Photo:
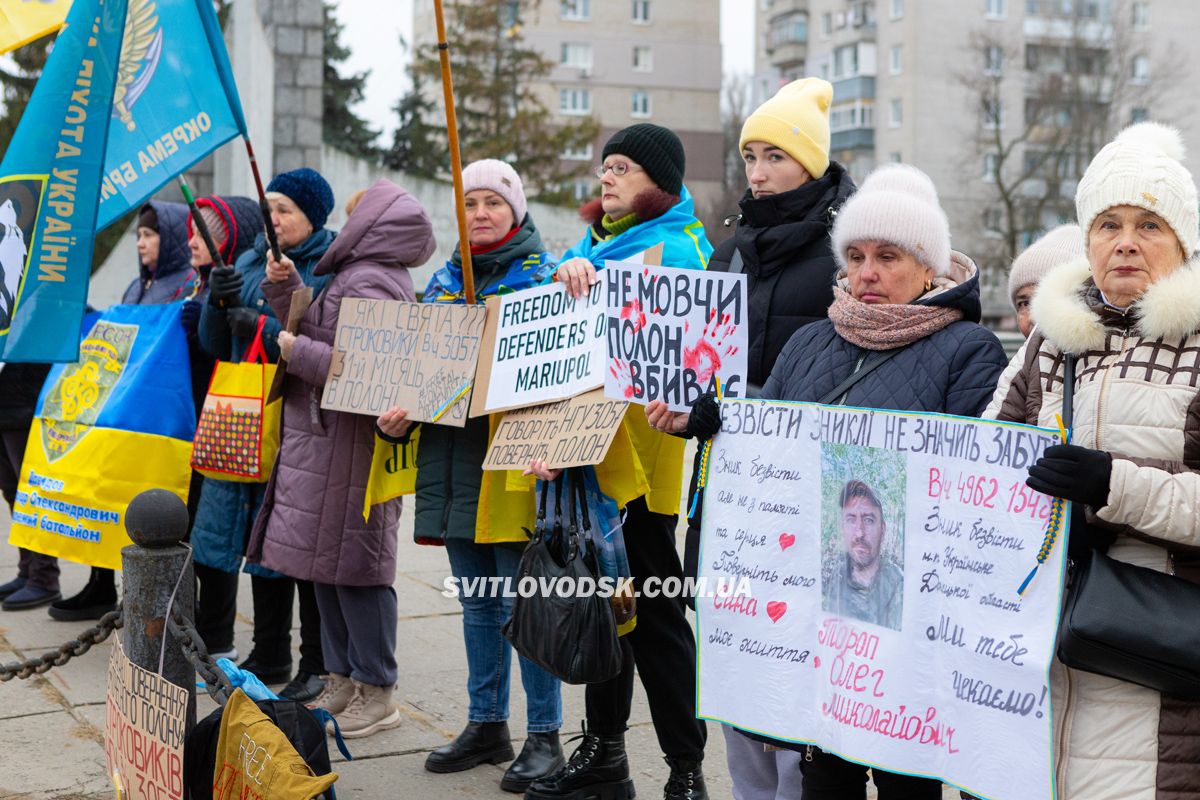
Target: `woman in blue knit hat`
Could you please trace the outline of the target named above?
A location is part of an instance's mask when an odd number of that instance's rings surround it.
[[[255,565],[244,566],[251,575],[254,612],[253,650],[241,665],[270,685],[289,682],[279,695],[299,701],[312,700],[322,689],[324,668],[320,639],[320,619],[312,583],[295,580]],[[259,232],[253,247],[238,258],[234,266],[211,272],[209,301],[203,305],[198,336],[206,351],[223,361],[240,362],[262,319],[262,338],[267,357],[273,364],[279,360],[278,334],[283,329],[259,287],[266,275],[269,248],[265,233]],[[301,280],[318,294],[329,281],[329,276],[314,276],[314,269],[335,237],[324,226],[334,206],[334,195],[327,181],[313,169],[301,168],[276,175],[266,188],[272,223],[280,249],[294,263]],[[241,569],[248,535],[264,496],[265,484],[239,483],[210,479],[204,481],[192,536],[197,564],[233,573]],[[294,595],[300,596],[300,663],[293,678],[291,636]],[[237,658],[236,650],[221,655]]]

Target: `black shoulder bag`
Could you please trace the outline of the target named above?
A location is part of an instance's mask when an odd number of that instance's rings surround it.
[[[1200,700],[1200,627],[1194,623],[1200,611],[1200,586],[1180,577],[1109,558],[1100,548],[1088,548],[1084,554],[1068,563],[1066,596],[1058,630],[1057,654],[1060,661],[1070,667],[1134,683],[1180,699]],[[1075,356],[1064,355],[1063,420],[1068,430],[1072,424]]]

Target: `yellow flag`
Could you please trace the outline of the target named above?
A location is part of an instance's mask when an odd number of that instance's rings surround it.
[[[62,27],[71,4],[70,0],[0,0],[0,54],[6,53],[53,32]]]

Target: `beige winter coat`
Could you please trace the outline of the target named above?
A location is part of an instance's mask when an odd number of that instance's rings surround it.
[[[1037,328],[1004,373],[985,417],[1025,422],[1053,428],[1062,403],[1062,352],[1077,355],[1073,443],[1110,452],[1113,459],[1108,505],[1088,510],[1089,520],[1119,532],[1108,554],[1113,558],[1162,571],[1175,571],[1176,561],[1192,560],[1200,541],[1200,473],[1200,418],[1200,259],[1193,259],[1150,287],[1125,314],[1104,305],[1084,259],[1055,268],[1042,282],[1030,308]],[[1058,797],[1062,800],[1181,800],[1200,797],[1200,704],[1164,698],[1155,691],[1118,680],[1067,668],[1056,661],[1051,671]],[[1200,624],[1200,608],[1186,611]]]

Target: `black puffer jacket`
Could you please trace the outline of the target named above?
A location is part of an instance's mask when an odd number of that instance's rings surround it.
[[[748,380],[755,387],[763,386],[776,359],[794,332],[806,324],[825,318],[832,299],[832,288],[837,267],[831,251],[829,232],[838,209],[857,189],[845,168],[833,161],[825,175],[794,190],[756,200],[748,191],[740,202],[741,216],[735,235],[718,246],[709,263],[709,270],[729,271],[735,248],[740,252],[748,284],[749,331]]]
[[[5,365],[0,374],[0,431],[28,430],[35,413],[38,398],[46,377],[52,365],[39,363],[13,363]]]

